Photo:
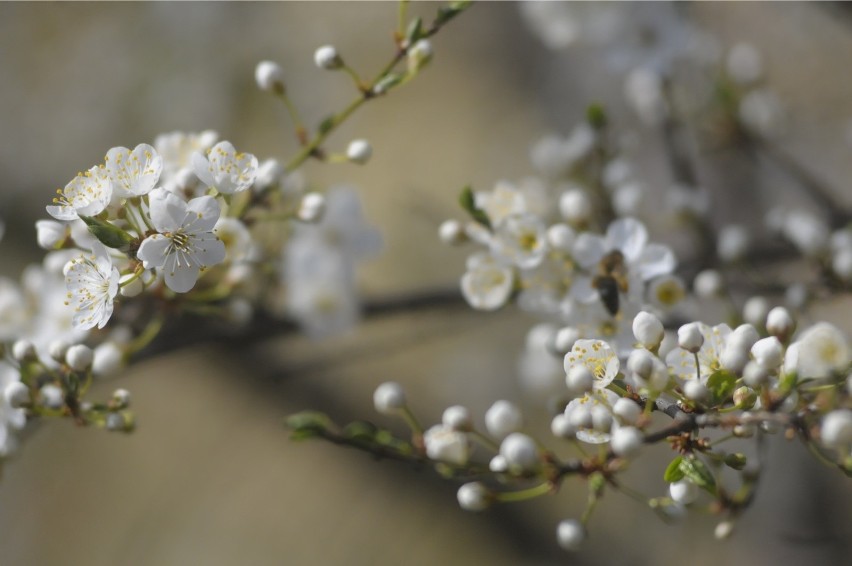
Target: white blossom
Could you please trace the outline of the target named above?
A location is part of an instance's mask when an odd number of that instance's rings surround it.
[[[852,361],[852,350],[844,333],[832,324],[825,322],[820,322],[807,329],[799,338],[797,368],[801,378],[815,378],[828,377],[834,372],[846,370]]]
[[[564,358],[565,374],[569,374],[574,366],[581,365],[588,369],[594,377],[594,390],[602,390],[613,381],[617,375],[620,367],[618,358],[612,348],[605,341],[581,339],[576,341],[571,350]]]
[[[75,220],[80,216],[93,216],[99,214],[109,205],[113,191],[113,185],[105,169],[96,165],[84,173],[80,173],[61,190],[57,191],[58,196],[53,199],[53,205],[46,207],[48,214],[61,221],[70,221]]]
[[[253,184],[257,174],[258,166],[258,160],[254,155],[246,153],[238,153],[230,142],[223,141],[218,143],[206,152],[206,156],[199,153],[193,154],[191,159],[194,172],[203,183],[223,194],[231,194],[246,190]]]
[[[73,324],[76,329],[102,328],[106,325],[113,312],[114,306],[113,302],[118,290],[120,274],[118,270],[113,264],[105,247],[99,244],[94,244],[91,254],[85,254],[71,261],[66,268],[65,283],[68,292],[67,303],[74,308]]]
[[[430,459],[460,465],[467,463],[470,453],[470,444],[466,434],[455,430],[451,427],[444,424],[440,424],[432,427],[425,431],[423,438],[427,455]]]
[[[159,233],[146,237],[136,254],[146,269],[158,269],[164,274],[166,285],[175,292],[184,293],[193,288],[202,270],[222,262],[225,258],[225,246],[213,231],[220,214],[219,204],[213,197],[203,196],[185,202],[177,196],[162,189],[156,189],[149,194],[149,205],[151,221]]]
[[[501,265],[487,254],[477,254],[469,259],[467,272],[461,277],[461,291],[467,302],[474,308],[480,310],[495,310],[503,306],[507,301],[512,292],[514,284],[514,277],[511,269]]]
[[[116,147],[109,150],[105,158],[105,168],[108,173],[117,196],[122,197],[137,197],[147,194],[156,186],[163,169],[163,160],[152,146],[145,144],[139,144],[132,151],[123,147]]]

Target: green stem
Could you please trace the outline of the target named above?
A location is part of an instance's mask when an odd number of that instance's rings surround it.
[[[151,320],[139,336],[129,343],[126,350],[127,355],[131,355],[136,353],[148,346],[156,337],[159,333],[163,326],[164,320],[164,316],[157,316]]]
[[[406,406],[401,411],[402,416],[408,425],[415,434],[422,435],[424,431],[423,427],[418,420],[414,415],[410,409],[410,408]]]
[[[346,108],[339,113],[334,115],[312,141],[306,145],[289,161],[285,167],[286,172],[291,172],[303,164],[306,160],[317,152],[319,148],[333,131],[338,127],[362,105],[369,99],[366,95],[361,95],[350,103]]]
[[[546,495],[552,492],[554,486],[549,481],[530,488],[522,490],[510,492],[501,492],[495,494],[495,499],[500,502],[514,502],[523,501]]]

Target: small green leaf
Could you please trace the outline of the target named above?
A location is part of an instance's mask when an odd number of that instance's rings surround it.
[[[446,6],[441,6],[438,10],[434,25],[438,26],[444,24],[468,8],[473,2],[469,0],[457,1],[451,2]]]
[[[747,457],[742,453],[733,453],[727,455],[724,460],[725,464],[733,469],[740,470],[744,469],[747,463]]]
[[[349,440],[371,443],[375,442],[378,431],[374,424],[364,421],[357,421],[347,424],[344,428],[343,433],[343,437]]]
[[[422,20],[419,16],[409,23],[406,33],[406,37],[407,45],[411,46],[418,40],[422,37]]]
[[[598,103],[593,103],[588,106],[586,110],[586,121],[596,130],[600,130],[607,126],[608,118],[604,106]]]
[[[318,132],[321,134],[326,134],[331,130],[334,125],[334,116],[330,115],[323,119],[320,123],[318,127]]]
[[[729,398],[735,389],[736,385],[737,377],[733,374],[725,370],[718,370],[709,376],[706,385],[708,389],[713,395],[715,404],[721,403]]]
[[[667,467],[664,473],[664,481],[671,483],[679,481],[685,476],[684,472],[680,469],[680,465],[683,458],[682,456],[676,456]]]
[[[286,426],[292,429],[291,439],[296,440],[303,440],[315,437],[335,426],[329,417],[323,413],[312,411],[305,411],[289,416],[285,422]]]
[[[472,188],[468,185],[463,188],[459,198],[459,202],[462,208],[471,216],[473,220],[491,230],[491,223],[486,213],[481,209],[476,206],[474,194]]]
[[[127,251],[134,239],[130,234],[104,220],[89,216],[79,216],[87,225],[89,232],[99,240],[104,246],[123,251]]]
[[[704,463],[704,462],[694,456],[689,456],[682,459],[678,467],[685,477],[706,491],[715,496],[716,492],[716,483],[713,475]]]
[[[791,391],[797,384],[798,380],[798,376],[797,372],[793,371],[792,372],[784,373],[783,372],[779,379],[779,390],[785,393]]]

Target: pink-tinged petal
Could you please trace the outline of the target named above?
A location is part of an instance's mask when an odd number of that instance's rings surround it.
[[[607,251],[611,251],[617,249],[621,251],[628,262],[632,262],[638,259],[648,240],[648,236],[647,231],[643,224],[637,220],[632,218],[623,218],[615,221],[608,226],[606,238]]]
[[[143,265],[146,269],[162,267],[166,261],[167,253],[171,244],[171,240],[161,234],[155,234],[146,238],[142,243],[137,253],[137,258],[143,261]]]
[[[599,236],[587,233],[582,233],[577,237],[572,249],[572,255],[574,259],[579,265],[585,269],[589,269],[595,266],[601,259],[608,250],[604,239]]]
[[[213,170],[211,165],[207,158],[199,152],[194,152],[191,157],[191,165],[194,172],[199,179],[208,187],[215,187],[216,183],[215,179],[213,175]]]
[[[643,280],[649,280],[653,278],[673,272],[676,266],[676,259],[674,254],[669,247],[658,244],[650,244],[644,248],[639,257],[637,266]]]
[[[152,222],[159,232],[170,232],[179,230],[182,226],[186,215],[187,205],[180,197],[164,189],[155,189],[149,193],[149,210]]]
[[[226,250],[223,242],[211,234],[206,238],[198,238],[194,241],[195,249],[193,253],[193,258],[201,267],[210,267],[223,262],[226,256]]]
[[[184,231],[189,234],[212,231],[218,220],[220,215],[220,207],[218,201],[214,198],[210,196],[203,196],[191,200],[187,205],[187,216],[184,222]]]

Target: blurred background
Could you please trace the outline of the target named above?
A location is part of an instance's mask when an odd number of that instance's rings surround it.
[[[372,390],[384,380],[403,382],[416,411],[426,423],[437,422],[444,407],[462,402],[480,417],[494,400],[523,398],[515,366],[532,319],[513,309],[494,314],[476,313],[460,305],[372,319],[340,338],[315,343],[292,336],[238,349],[202,347],[149,359],[96,389],[95,397],[122,386],[131,390],[140,426],[129,438],[58,422],[35,428],[15,458],[5,466],[0,491],[0,546],[3,565],[224,564],[681,564],[842,564],[850,556],[852,491],[843,476],[818,466],[799,445],[774,438],[758,499],[729,542],[712,539],[713,517],[692,516],[679,525],[665,526],[648,509],[616,493],[608,494],[593,518],[590,542],[578,555],[566,555],[555,545],[555,524],[580,514],[586,494],[580,481],[567,481],[560,495],[470,515],[457,508],[454,485],[431,474],[319,443],[291,444],[281,422],[285,415],[308,408],[323,409],[339,419],[366,418],[390,425],[371,410]],[[150,143],[159,132],[212,130],[260,158],[290,156],[297,148],[281,103],[254,88],[255,63],[270,58],[285,67],[290,95],[311,125],[348,102],[354,94],[347,77],[314,68],[313,49],[332,42],[352,67],[370,77],[391,57],[397,7],[391,3],[300,3],[0,4],[0,215],[6,224],[0,274],[16,278],[25,264],[40,260],[33,227],[54,191],[113,147]],[[530,174],[529,145],[546,133],[567,134],[593,100],[605,102],[617,126],[647,135],[623,102],[624,63],[595,37],[556,51],[548,50],[514,3],[482,3],[451,24],[434,39],[435,59],[416,81],[365,107],[332,137],[327,147],[341,151],[352,138],[369,138],[375,150],[369,166],[308,164],[304,169],[312,183],[355,185],[364,199],[367,218],[382,230],[386,250],[361,271],[364,296],[385,297],[456,287],[467,251],[440,246],[435,230],[443,218],[458,217],[457,190],[468,183],[484,191],[499,179],[518,179]],[[785,126],[774,147],[828,190],[836,201],[850,208],[852,80],[845,71],[852,48],[852,11],[842,4],[615,4],[578,6],[580,27],[626,26],[659,57],[681,18],[715,36],[722,48],[745,39],[761,51],[770,84],[786,108]],[[767,206],[785,200],[808,204],[795,176],[762,158],[719,151],[699,161],[699,182],[711,191],[716,214],[733,214],[738,222],[758,222]],[[673,182],[657,136],[650,134],[635,152],[646,182],[660,194]],[[652,450],[640,456],[627,477],[649,494],[663,495],[665,455]],[[544,434],[549,420],[540,400],[526,399],[532,429]],[[852,329],[848,300],[824,308],[848,334]],[[438,5],[414,3],[412,10],[430,19]],[[663,226],[653,236],[666,242]]]

